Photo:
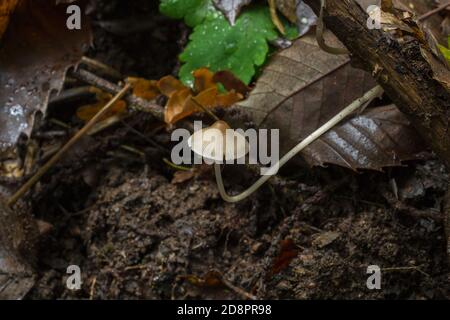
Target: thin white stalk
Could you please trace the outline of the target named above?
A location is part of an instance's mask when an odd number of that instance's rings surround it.
[[[364,96],[356,100],[330,120],[311,134],[292,149],[268,170],[267,174],[263,176],[250,187],[239,195],[231,196],[227,194],[224,187],[220,164],[215,163],[215,171],[216,179],[220,194],[223,199],[228,202],[238,202],[248,197],[256,191],[275,174],[276,174],[279,168],[280,168],[301,151],[339,123],[345,118],[357,110],[362,106],[368,102],[379,96],[383,93],[383,89],[379,86],[376,87],[367,92]]]

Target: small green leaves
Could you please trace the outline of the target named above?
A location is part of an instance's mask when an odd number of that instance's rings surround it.
[[[269,12],[266,7],[257,6],[245,11],[237,20],[235,25],[231,26],[222,15],[216,19],[206,21],[195,28],[193,33],[190,37],[190,42],[185,50],[180,56],[180,60],[185,63],[180,70],[180,78],[183,82],[188,83],[192,82],[192,71],[202,67],[206,67],[214,71],[225,70],[229,70],[247,84],[250,82],[255,72],[255,67],[260,66],[264,63],[269,50],[268,41],[275,39],[278,35],[274,25],[271,21]]]
[[[268,42],[276,39],[279,35],[275,26],[272,21],[268,6],[254,5],[248,7],[236,20],[235,24],[231,25],[220,11],[215,8],[212,0],[160,0],[160,11],[167,16],[177,19],[183,19],[187,25],[194,28],[193,32],[190,36],[190,42],[180,56],[180,61],[184,63],[180,70],[179,77],[184,84],[192,85],[193,77],[192,72],[204,66],[212,71],[229,70],[246,84],[250,83],[258,67],[263,65],[269,53],[269,47]],[[286,24],[287,38],[292,39],[298,35],[295,27]]]
[[[193,27],[202,23],[205,19],[209,18],[213,19],[220,14],[215,10],[215,9],[210,0],[161,0],[160,5],[160,11],[165,15],[172,18],[177,19],[183,19],[188,26]]]

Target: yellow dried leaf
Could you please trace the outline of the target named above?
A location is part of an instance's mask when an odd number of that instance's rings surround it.
[[[96,103],[83,106],[77,109],[76,115],[80,119],[86,122],[93,118],[112,98],[112,95],[99,90],[100,91],[96,91],[97,101]],[[113,106],[100,120],[104,120],[111,116],[116,114],[120,114],[126,112],[127,105],[125,101],[119,99]]]
[[[205,90],[216,87],[217,86],[213,79],[214,75],[215,74],[208,69],[206,68],[201,68],[193,72],[194,78],[194,90],[197,94]]]
[[[187,116],[191,114],[187,109],[187,101],[191,99],[192,95],[189,88],[185,88],[178,91],[173,92],[170,97],[166,105],[165,110],[165,122],[168,124],[172,124]]]
[[[187,87],[182,84],[181,81],[172,76],[165,76],[158,81],[158,87],[161,93],[170,98],[175,92],[186,89]]]
[[[133,94],[138,97],[148,100],[152,100],[154,99],[161,94],[161,93],[158,87],[158,81],[152,80],[148,80],[143,78],[129,77],[128,79],[127,77],[127,82],[131,84],[133,89]]]
[[[197,102],[206,108],[213,108],[218,106],[227,107],[243,99],[243,95],[233,90],[227,93],[219,94],[217,83],[214,79],[215,74],[206,68],[202,68],[194,71],[194,91],[185,86],[177,79],[171,76],[167,76],[161,79],[158,83],[159,90],[169,98],[165,108],[165,122],[168,124],[173,124],[180,120],[189,116],[196,112],[200,112],[204,111],[192,100],[193,96]]]

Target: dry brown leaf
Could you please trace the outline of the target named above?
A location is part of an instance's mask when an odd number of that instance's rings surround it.
[[[227,91],[234,91],[246,96],[250,90],[250,88],[232,73],[232,72],[224,70],[225,71],[219,71],[214,74],[213,80],[215,83],[219,83],[222,84]]]
[[[223,282],[223,276],[217,271],[211,270],[213,271],[208,271],[202,278],[195,275],[193,275],[181,276],[180,278],[187,280],[189,283],[195,286],[205,288],[214,288],[221,287],[225,286]]]
[[[286,239],[281,241],[280,246],[280,250],[278,256],[274,259],[271,270],[269,276],[275,275],[279,273],[288,267],[292,260],[297,256],[299,252],[297,247],[292,239]]]
[[[423,141],[407,119],[398,109],[395,105],[390,105],[367,110],[361,115],[354,116],[333,128],[304,150],[302,154],[311,165],[330,163],[350,168],[354,170],[362,168],[366,169],[381,170],[383,167],[401,165],[402,160],[409,160],[414,159],[417,153],[424,150]]]
[[[225,93],[219,93],[217,83],[213,81],[214,75],[209,69],[202,68],[194,71],[194,91],[185,86],[177,79],[171,76],[167,76],[163,78],[158,82],[158,86],[161,92],[169,98],[165,108],[165,122],[168,124],[173,124],[180,120],[189,116],[196,112],[200,112],[204,111],[192,100],[194,99],[205,108],[212,108],[217,106],[221,106],[225,107],[230,106],[243,99],[243,95],[233,91]]]
[[[194,78],[194,92],[198,93],[211,88],[215,88],[217,87],[216,83],[213,79],[215,74],[208,69],[206,68],[201,68],[199,69],[198,69],[193,72]]]
[[[161,93],[166,96],[170,98],[174,93],[184,89],[188,88],[182,84],[181,81],[172,76],[165,76],[158,81],[158,87]]]
[[[349,63],[349,57],[332,55],[324,52],[319,48],[313,36],[307,36],[296,41],[292,47],[275,55],[265,68],[249,98],[238,105],[247,109],[253,117],[256,124],[263,127],[280,129],[280,148],[282,155],[367,91],[376,85],[371,76],[363,71],[353,68]],[[383,167],[397,165],[400,161],[412,158],[417,151],[416,142],[420,140],[414,130],[410,129],[406,120],[397,110],[385,114],[391,117],[380,121],[366,116],[360,119],[362,124],[355,130],[348,121],[343,123],[340,130],[334,130],[328,133],[328,137],[336,136],[333,144],[325,146],[323,142],[317,141],[305,150],[302,154],[311,165],[335,164],[354,169],[372,169],[379,170]],[[326,41],[336,47],[342,46],[333,35],[327,32],[325,35]],[[345,137],[340,139],[345,132]]]
[[[93,104],[82,106],[77,110],[76,114],[78,118],[86,122],[90,120],[114,97],[112,95],[99,90],[96,93],[97,102]],[[99,121],[105,120],[111,116],[117,114],[121,114],[127,111],[127,103],[123,100],[118,100],[113,106],[106,114],[99,119]]]
[[[295,24],[297,21],[297,10],[298,0],[275,0],[277,9],[290,21],[290,22]]]
[[[3,37],[0,52],[0,148],[3,157],[7,151],[13,151],[21,132],[28,136],[31,132],[33,127],[35,114],[39,112],[45,114],[49,93],[61,89],[66,71],[70,66],[78,62],[83,54],[83,49],[88,47],[91,42],[91,32],[87,17],[82,17],[83,21],[82,30],[67,30],[66,25],[66,5],[55,6],[53,1],[39,0],[23,0],[16,8],[15,12]]]
[[[133,93],[135,96],[148,100],[152,100],[159,96],[161,93],[158,87],[158,81],[154,80],[148,80],[143,78],[129,77],[128,77],[126,81],[132,85]]]
[[[1,39],[8,25],[10,18],[10,17],[14,10],[18,2],[18,0],[4,0],[0,1],[0,39]]]
[[[188,109],[191,105],[190,103],[188,106],[188,101],[192,98],[192,94],[190,88],[185,88],[172,93],[166,105],[165,110],[165,122],[168,124],[172,124],[189,115],[195,112],[195,107]]]

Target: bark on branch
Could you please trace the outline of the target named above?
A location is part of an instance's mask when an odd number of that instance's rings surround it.
[[[354,0],[328,0],[324,14],[324,20],[326,25],[345,45],[351,53],[353,60],[364,69],[375,75],[377,80],[401,111],[406,114],[428,144],[445,163],[450,169],[450,136],[449,132],[450,114],[450,92],[440,83],[433,79],[433,72],[430,65],[422,55],[420,50],[422,43],[416,39],[404,43],[400,43],[382,30],[375,29],[371,30],[367,28],[367,22],[368,16]],[[320,0],[306,0],[317,14],[320,10]]]

